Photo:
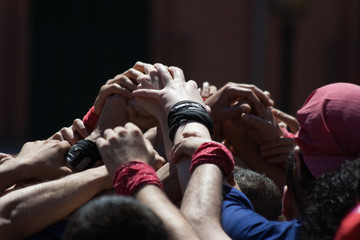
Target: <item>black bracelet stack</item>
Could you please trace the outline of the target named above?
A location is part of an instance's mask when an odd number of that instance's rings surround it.
[[[172,142],[176,131],[180,125],[188,121],[193,121],[201,123],[205,125],[208,129],[211,135],[213,130],[213,122],[205,108],[199,103],[192,101],[186,100],[188,101],[181,101],[175,104],[171,109],[168,116],[169,137]]]

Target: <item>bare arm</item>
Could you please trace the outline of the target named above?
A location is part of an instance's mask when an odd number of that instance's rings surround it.
[[[199,239],[193,229],[184,217],[180,212],[169,200],[161,189],[155,186],[151,185],[147,185],[139,190],[135,195],[137,199],[145,204],[157,214],[163,221],[168,232],[168,239],[180,239],[178,240],[187,239]]]
[[[71,170],[63,165],[63,155],[70,146],[70,145],[67,141],[47,140],[41,141],[29,142],[24,145],[18,155],[14,158],[8,157],[8,160],[4,161],[0,166],[0,193],[13,185],[28,179],[34,178],[43,179],[41,178],[50,179],[55,179],[71,173]]]
[[[102,191],[112,187],[111,181],[104,166],[70,175],[60,179],[31,186],[11,192],[0,198],[0,234],[3,239],[22,239],[30,236],[50,225],[66,217],[71,213],[93,197]]]
[[[203,239],[230,239],[223,230],[220,223],[222,198],[222,188],[223,176],[221,170],[216,165],[210,164],[204,164],[195,169],[191,177],[183,198],[183,201],[181,207],[181,211],[185,216],[202,240]]]

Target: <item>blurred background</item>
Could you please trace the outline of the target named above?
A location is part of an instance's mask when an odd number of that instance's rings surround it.
[[[65,126],[70,126],[75,118],[81,118],[92,105],[101,86],[109,79],[133,66],[137,60],[152,63],[159,62],[180,67],[184,70],[186,79],[194,79],[200,86],[205,80],[219,88],[228,82],[250,83],[270,92],[277,108],[294,115],[312,91],[316,88],[329,83],[342,81],[360,84],[360,2],[356,0],[216,0],[150,0],[127,1],[111,0],[0,0],[0,151],[12,153],[18,151],[24,142],[47,138]]]

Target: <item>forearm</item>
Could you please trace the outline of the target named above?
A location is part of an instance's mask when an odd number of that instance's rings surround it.
[[[169,201],[164,193],[157,186],[151,185],[147,185],[141,189],[134,195],[138,200],[142,202],[155,212],[161,219],[165,225],[168,235],[168,239],[180,239],[178,240],[187,239],[198,239],[197,235],[190,225],[178,209]]]
[[[220,220],[221,215],[222,193],[222,188],[223,176],[219,167],[213,164],[204,164],[199,166],[194,170],[184,195],[181,207],[181,211],[190,223],[202,240],[203,239],[229,239],[221,227]]]
[[[211,140],[211,137],[209,131],[203,124],[195,122],[189,122],[180,126],[176,132],[174,142],[176,143],[187,137],[194,136]],[[176,165],[177,169],[178,176],[182,176],[179,178],[179,182],[182,192],[183,193],[184,193],[188,184],[190,177],[191,176],[189,171],[190,167],[191,156],[183,155],[184,156],[180,157]]]
[[[26,166],[26,165],[14,158],[14,159],[9,160],[0,165],[0,195],[7,189],[15,184],[19,183],[27,179],[34,177],[33,170],[31,165]]]
[[[170,200],[176,205],[177,205],[181,202],[182,196],[181,188],[179,184],[179,181],[177,171],[177,167],[172,163],[167,162],[163,167],[162,167],[157,171],[157,175],[162,183],[163,183],[164,191]]]
[[[101,167],[104,169],[92,169],[78,173],[56,180],[35,185],[12,192],[6,195],[1,198],[0,209],[1,224],[0,225],[0,235],[5,239],[20,239],[29,236],[54,223],[64,218],[104,189],[105,191],[108,176],[105,167]]]

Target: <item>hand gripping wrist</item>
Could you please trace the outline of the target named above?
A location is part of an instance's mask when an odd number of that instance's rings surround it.
[[[114,187],[117,194],[131,196],[137,191],[145,185],[151,184],[156,185],[160,188],[163,189],[162,183],[159,179],[154,169],[150,166],[140,161],[132,161],[121,164],[117,169],[113,181]]]
[[[218,166],[222,171],[225,177],[229,176],[229,174],[233,171],[235,163],[232,155],[230,151],[223,145],[219,143],[213,142],[206,142],[201,144],[198,148],[194,153],[192,157],[190,169],[191,174],[197,166],[204,164],[214,164]]]

